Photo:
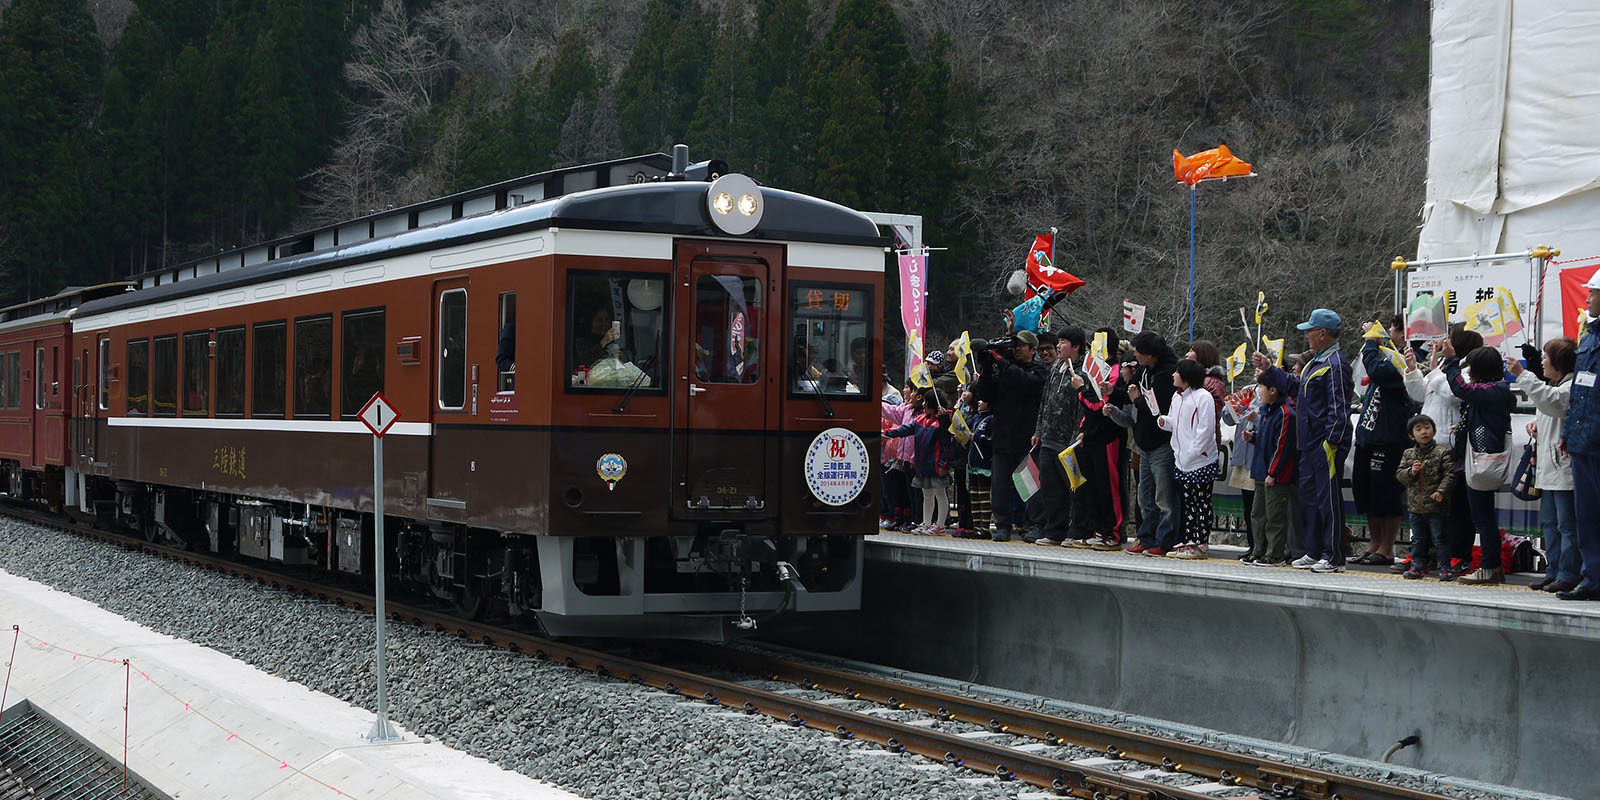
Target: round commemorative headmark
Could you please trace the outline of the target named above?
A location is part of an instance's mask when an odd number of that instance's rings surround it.
[[[827,505],[842,506],[857,498],[868,483],[870,476],[870,459],[867,447],[857,434],[845,428],[835,427],[819,433],[807,450],[804,467],[805,478],[809,489],[816,498]]]

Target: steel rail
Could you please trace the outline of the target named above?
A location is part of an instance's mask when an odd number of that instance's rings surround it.
[[[896,708],[906,708],[928,713],[938,718],[980,725],[992,730],[1035,739],[1053,745],[1071,745],[1103,752],[1110,756],[1271,792],[1275,795],[1318,800],[1450,800],[1442,795],[1273,761],[1269,759],[1035,711],[794,660],[775,655],[724,647],[684,644],[679,649],[707,663],[724,665],[733,670]]]
[[[1058,795],[1097,800],[1215,800],[1214,796],[1055,759],[959,735],[880,718],[870,715],[623,657],[496,626],[472,622],[435,609],[390,602],[388,617],[482,642],[607,677],[621,679],[753,715],[761,714],[794,726],[822,731],[844,739],[863,739],[879,743],[893,753],[914,753],[956,768],[964,768],[1005,781],[1015,780],[1052,790]],[[5,512],[30,522],[105,541],[135,550],[318,597],[323,600],[371,610],[375,601],[370,594],[279,573],[266,568],[158,544],[8,507]]]

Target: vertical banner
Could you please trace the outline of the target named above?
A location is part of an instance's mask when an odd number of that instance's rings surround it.
[[[899,254],[901,316],[907,343],[906,367],[908,374],[923,360],[925,327],[926,321],[927,249]]]

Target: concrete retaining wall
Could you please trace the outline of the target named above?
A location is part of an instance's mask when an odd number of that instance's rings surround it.
[[[1079,583],[869,559],[861,613],[804,621],[780,638],[787,643],[836,655],[1374,760],[1395,740],[1417,733],[1422,744],[1399,752],[1392,762],[1435,772],[1580,798],[1596,797],[1600,749],[1600,642],[1584,639],[1243,599]]]

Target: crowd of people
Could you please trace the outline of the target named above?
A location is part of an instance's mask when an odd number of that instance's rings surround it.
[[[1497,497],[1518,456],[1510,450],[1515,387],[1537,410],[1527,430],[1537,449],[1528,489],[1537,491],[1547,573],[1530,587],[1570,600],[1600,600],[1600,398],[1593,390],[1600,363],[1600,281],[1589,286],[1591,322],[1580,344],[1569,337],[1523,347],[1523,358],[1507,357],[1460,324],[1436,342],[1408,342],[1399,325],[1364,325],[1353,362],[1341,344],[1342,318],[1330,309],[1317,309],[1298,327],[1309,348],[1301,354],[1252,355],[1253,394],[1232,392],[1218,346],[1207,340],[1188,341],[1181,355],[1163,336],[1146,330],[1125,341],[1116,328],[1090,332],[1073,325],[1037,332],[1024,330],[973,351],[958,371],[961,342],[927,356],[928,375],[897,390],[886,384],[883,400],[884,529],[1113,551],[1149,557],[1210,558],[1214,486],[1223,479],[1243,497],[1247,565],[1339,573],[1350,563],[1384,565],[1408,578],[1495,584],[1506,579]],[[1355,506],[1369,521],[1365,551],[1356,556],[1345,520],[1342,482],[1348,461]],[[1409,552],[1394,551],[1406,523],[1412,532]]]

